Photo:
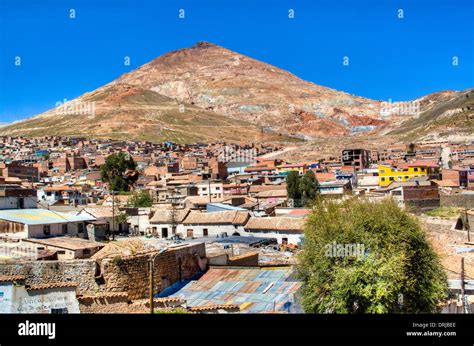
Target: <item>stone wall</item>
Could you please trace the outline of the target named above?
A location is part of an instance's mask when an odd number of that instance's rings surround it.
[[[127,292],[129,299],[141,299],[149,297],[149,257],[157,253],[157,251],[148,254],[110,259],[104,259],[99,263],[92,259],[60,261],[25,261],[10,263],[6,262],[0,265],[0,275],[22,275],[26,276],[25,282],[30,285],[51,282],[63,282],[70,281],[79,283],[77,293],[80,294],[94,292]],[[188,279],[205,270],[207,265],[204,242],[172,248],[157,255],[154,264],[154,290],[155,294],[180,280]]]
[[[100,272],[102,273],[103,283],[101,286],[101,291],[114,292],[127,292],[131,299],[139,299],[149,297],[149,258],[157,253],[155,252],[149,254],[122,258],[106,259],[102,260],[100,267]],[[205,244],[199,243],[170,249],[160,254],[158,254],[154,261],[154,293],[156,294],[179,280],[189,279],[201,271],[205,270],[205,266],[200,263],[205,256]]]
[[[54,261],[24,261],[11,263],[7,262],[0,265],[0,275],[24,275],[26,278],[25,282],[30,285],[52,282],[65,282],[69,281],[79,283],[78,291],[95,291],[99,289],[95,279],[97,268],[96,261],[89,259],[84,260]]]
[[[131,301],[127,295],[128,294],[120,294],[114,295],[109,293],[103,295],[99,294],[96,296],[86,296],[78,298],[80,304],[79,307],[81,313],[141,313],[145,314],[150,313],[149,299],[142,299]],[[185,300],[177,298],[154,298],[154,309],[167,309],[179,307],[185,304]]]
[[[455,207],[466,208],[470,209],[474,208],[474,194],[456,194],[452,195],[440,195],[440,206]]]

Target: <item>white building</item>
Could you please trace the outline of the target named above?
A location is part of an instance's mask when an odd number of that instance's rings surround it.
[[[276,238],[279,244],[283,244],[300,245],[303,237],[303,228],[306,220],[302,218],[286,217],[251,217],[244,227],[245,231],[242,235],[248,235],[256,237]]]
[[[222,211],[209,213],[196,211],[191,211],[186,217],[182,223],[183,229],[184,227],[182,236],[187,238],[196,237],[205,237],[209,236],[213,237],[220,236],[242,235],[244,231],[244,226],[249,219],[250,215],[248,211]]]
[[[5,184],[0,186],[0,210],[11,209],[22,209],[37,208],[37,198],[36,191],[32,189],[25,188],[19,185],[13,184]]]
[[[31,285],[25,285],[25,277],[16,275],[14,276],[0,276],[0,314],[17,313],[54,314],[80,313],[79,303],[76,297],[76,291],[77,283],[71,282],[59,282]]]
[[[85,222],[95,220],[95,218],[89,216],[75,215],[43,209],[13,209],[11,210],[0,210],[0,236],[5,236],[13,238],[44,238],[52,236],[64,235],[75,236],[85,238],[87,235]]]
[[[209,196],[210,193],[213,198],[222,198],[223,196],[223,183],[221,182],[214,182],[204,181],[195,184],[198,190],[197,192],[199,197],[208,196]]]

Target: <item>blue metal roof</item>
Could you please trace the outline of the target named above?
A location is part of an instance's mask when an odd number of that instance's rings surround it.
[[[0,210],[0,220],[3,220],[30,225],[54,224],[61,223],[76,222],[93,221],[96,219],[90,216],[75,215],[59,212],[54,212],[50,210],[42,209],[14,209],[10,210]]]
[[[290,268],[274,268],[270,269],[248,268],[243,269],[229,268],[212,268],[198,280],[190,282],[172,296],[178,296],[183,297],[187,300],[187,305],[192,307],[219,304],[239,304],[241,312],[248,313],[277,312],[302,312],[298,304],[295,300],[295,296],[303,283],[293,280],[292,276],[293,270]]]

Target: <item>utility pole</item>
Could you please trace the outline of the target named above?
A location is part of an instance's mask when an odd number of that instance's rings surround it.
[[[209,201],[209,203],[212,203],[211,186],[211,181],[209,176],[208,185]]]
[[[462,301],[463,313],[466,313],[465,294],[465,285],[464,266],[464,257],[461,257],[461,297]]]
[[[113,215],[112,222],[112,240],[115,240],[115,200],[114,195],[115,191],[112,190],[112,211]]]
[[[464,227],[467,232],[468,242],[470,242],[470,226],[468,216],[467,207],[465,207],[465,218]]]

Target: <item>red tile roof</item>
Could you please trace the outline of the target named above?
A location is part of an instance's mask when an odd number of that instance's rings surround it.
[[[78,283],[76,282],[53,282],[49,283],[32,285],[27,285],[26,288],[28,291],[35,290],[39,290],[55,288],[78,287]]]
[[[7,282],[18,281],[25,280],[26,277],[22,275],[0,275],[0,282]]]

